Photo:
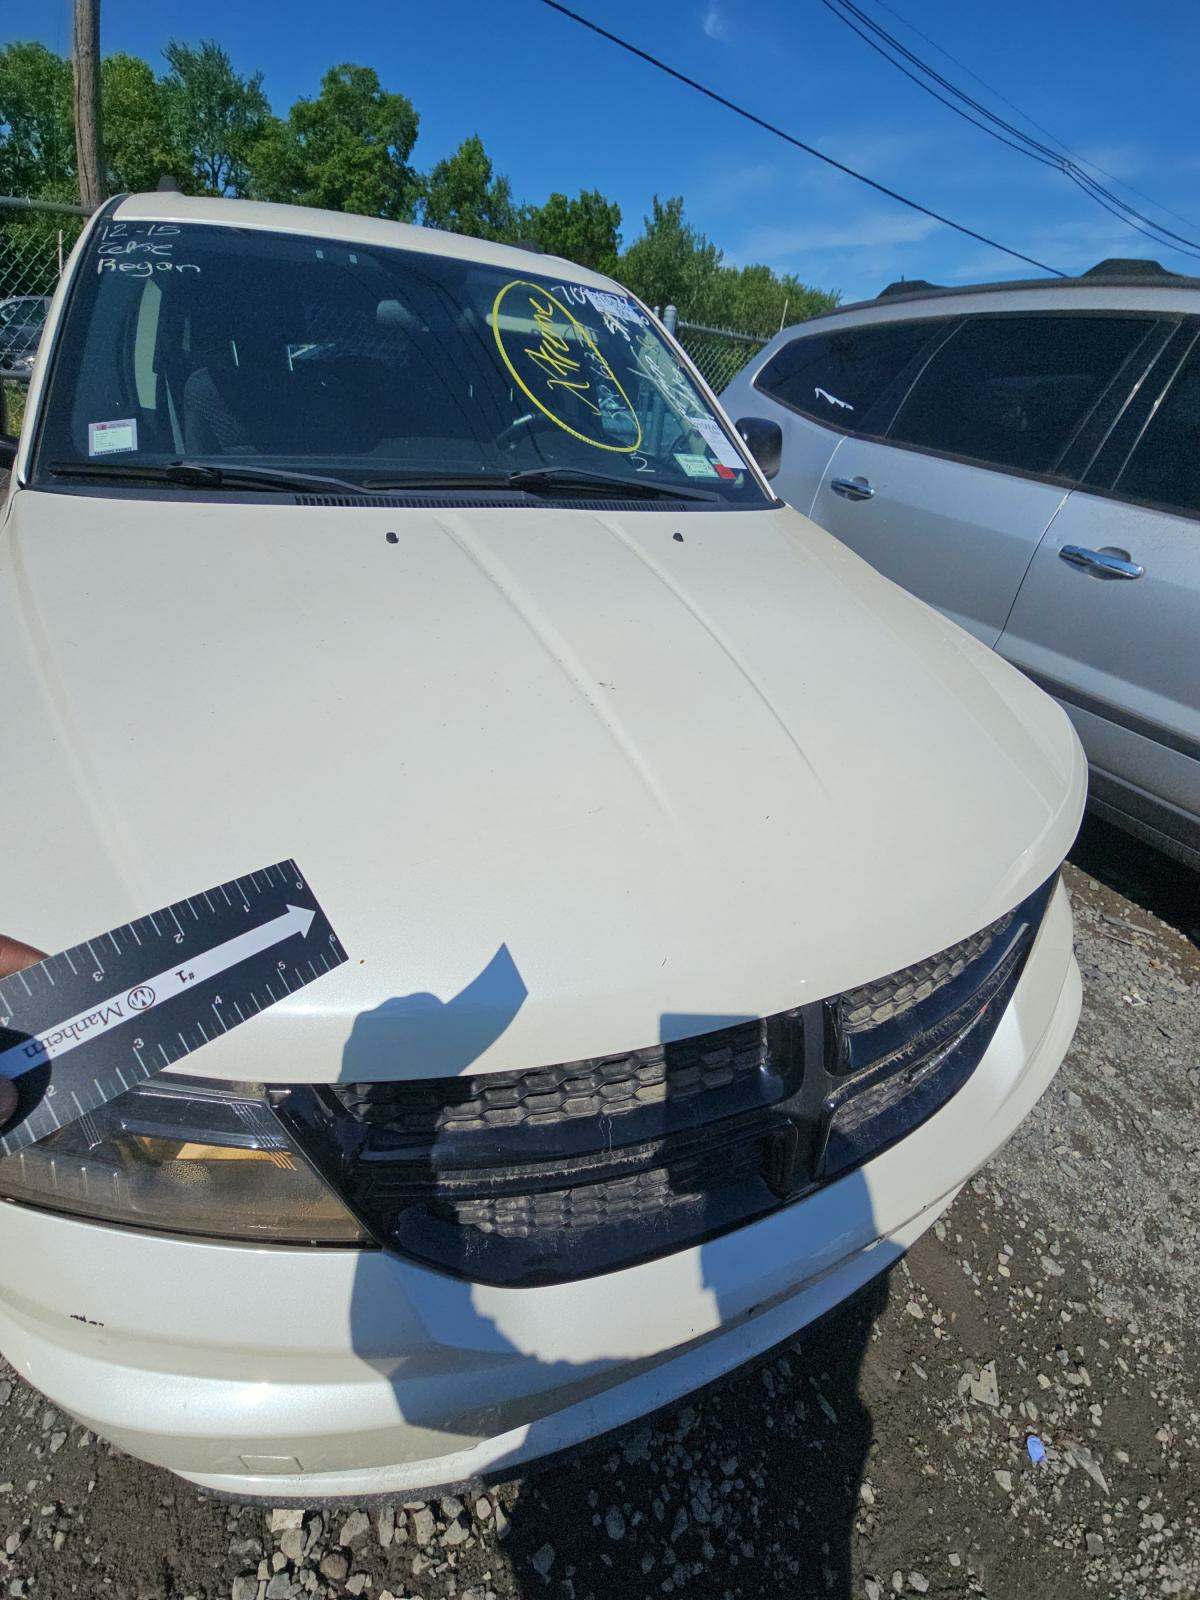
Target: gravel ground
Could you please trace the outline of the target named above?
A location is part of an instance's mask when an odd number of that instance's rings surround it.
[[[631,1433],[522,1478],[461,1499],[306,1512],[225,1505],[121,1454],[61,1416],[6,1368],[0,1375],[0,1587],[13,1597],[113,1596],[117,1600],[305,1600],[310,1597],[602,1600],[684,1592],[696,1597],[988,1596],[993,1600],[1200,1594],[1200,1390],[1193,1305],[1200,1267],[1200,951],[1193,942],[1200,881],[1157,861],[1090,824],[1076,854],[1087,870],[1069,869],[1085,988],[1084,1020],[1063,1070],[1032,1116],[904,1262],[798,1340]],[[1175,918],[1192,939],[1100,883],[1100,873]]]

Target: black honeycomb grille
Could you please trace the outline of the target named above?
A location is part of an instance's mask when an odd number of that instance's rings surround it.
[[[841,1025],[848,1034],[874,1028],[903,1014],[955,980],[999,938],[1013,922],[1013,913],[1008,913],[979,932],[936,954],[873,982],[844,992],[838,1001]]]
[[[698,1097],[721,1096],[731,1111],[773,1099],[766,1023],[756,1019],[709,1034],[631,1052],[517,1072],[502,1072],[453,1080],[339,1086],[335,1092],[344,1110],[367,1127],[386,1128],[397,1144],[525,1129],[548,1131],[568,1122],[659,1110],[663,1123],[689,1120],[689,1103]]]
[[[623,1177],[542,1192],[479,1197],[459,1202],[436,1202],[436,1213],[457,1225],[507,1239],[530,1239],[544,1234],[636,1223],[651,1217],[655,1227],[661,1226],[663,1212],[692,1211],[705,1206],[717,1183],[739,1182],[757,1176],[762,1158],[756,1141],[742,1140],[730,1149],[705,1150],[668,1168],[652,1168]]]
[[[553,1283],[593,1275],[697,1244],[773,1211],[877,1154],[935,1113],[975,1070],[1013,991],[1054,886],[1053,880],[980,933],[884,979],[793,1010],[630,1051],[515,1072],[278,1090],[271,1101],[291,1135],[382,1246],[463,1280],[514,1286]]]

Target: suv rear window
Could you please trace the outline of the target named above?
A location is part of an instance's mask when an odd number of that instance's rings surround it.
[[[799,336],[775,354],[758,376],[754,385],[761,391],[812,418],[850,430],[859,429],[868,410],[945,323],[903,322],[864,328],[851,328]]]
[[[1152,324],[1148,319],[1131,317],[1018,315],[970,318],[937,350],[908,395],[887,434],[890,440],[1021,470],[1046,473],[1054,466],[1103,391]]]
[[[1117,481],[1116,488],[1121,493],[1192,513],[1200,511],[1200,354],[1194,349],[1150,420],[1140,440]]]

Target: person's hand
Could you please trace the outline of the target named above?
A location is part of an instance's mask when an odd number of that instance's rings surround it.
[[[43,959],[45,953],[30,945],[0,934],[0,980]],[[16,1109],[18,1097],[15,1086],[10,1079],[0,1077],[0,1128],[4,1127]]]

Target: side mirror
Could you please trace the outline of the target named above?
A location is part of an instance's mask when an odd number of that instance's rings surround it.
[[[19,442],[17,438],[0,435],[0,472],[11,471],[14,466]]]
[[[774,478],[780,469],[782,462],[783,439],[780,425],[765,418],[751,416],[738,419],[735,424],[737,431],[751,452],[767,480]]]

